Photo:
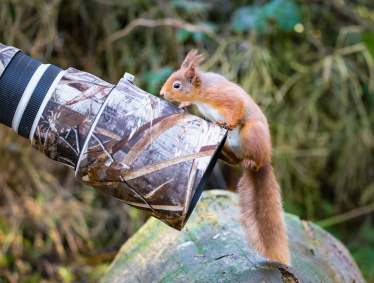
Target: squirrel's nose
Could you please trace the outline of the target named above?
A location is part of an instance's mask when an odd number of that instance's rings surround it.
[[[162,89],[160,92],[161,97],[162,96],[164,96],[164,93]]]

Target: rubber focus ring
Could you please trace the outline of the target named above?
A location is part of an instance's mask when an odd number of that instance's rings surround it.
[[[18,129],[18,134],[26,138],[29,138],[30,133],[34,120],[45,97],[50,87],[57,76],[57,75],[63,70],[53,65],[50,65],[41,78],[38,83],[34,90],[26,107],[20,122]]]
[[[8,64],[7,69],[6,67],[0,79],[0,124],[3,120],[3,117],[5,108],[7,103],[7,98],[6,93],[9,92],[9,88],[14,86],[11,83],[8,87],[9,80],[9,76],[10,78],[12,74],[12,65],[13,67],[17,65],[20,60],[23,56],[23,54],[19,51],[20,52],[16,53]]]
[[[13,118],[17,108],[20,100],[31,78],[37,69],[42,63],[20,52],[14,56],[12,61],[8,65],[0,79],[0,122],[9,127],[11,127]]]

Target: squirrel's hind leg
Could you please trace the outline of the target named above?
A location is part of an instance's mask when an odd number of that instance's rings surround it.
[[[240,138],[242,150],[244,157],[242,161],[242,166],[247,169],[250,169],[254,171],[258,171],[262,166],[270,161],[271,157],[271,145],[270,136],[267,124],[263,123],[262,121],[256,120],[252,120],[246,122],[243,126],[240,132]]]
[[[257,164],[254,160],[248,158],[244,158],[241,162],[242,167],[244,167],[244,169],[251,169],[252,171],[256,171],[256,173],[259,169],[259,166]]]

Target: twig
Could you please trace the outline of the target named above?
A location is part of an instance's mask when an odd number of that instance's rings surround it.
[[[324,228],[340,223],[344,222],[365,214],[371,213],[374,209],[374,203],[371,203],[371,204],[358,208],[342,214],[325,219],[317,222],[316,224],[323,228]]]
[[[10,283],[15,283],[17,282],[15,278],[14,278],[12,274],[9,270],[6,269],[2,271],[2,272],[7,279],[8,279]]]
[[[358,44],[342,48],[338,51],[339,54],[343,56],[345,56],[354,53],[361,52],[367,49],[365,45],[361,43]]]
[[[344,4],[338,4],[337,1],[329,0],[331,1],[329,1],[334,9],[339,13],[354,21],[364,28],[366,30],[370,31],[374,31],[374,26],[370,21],[364,20],[361,17],[351,10],[351,8]]]
[[[219,257],[214,260],[217,260],[222,259],[222,258],[234,255],[233,253],[229,253],[231,254],[227,254]]]
[[[204,32],[210,34],[214,34],[213,29],[207,26],[195,25],[176,19],[168,18],[152,20],[150,19],[138,18],[129,23],[125,28],[114,33],[108,37],[106,41],[103,42],[98,48],[95,55],[89,64],[88,69],[93,68],[99,55],[112,43],[117,40],[127,35],[135,28],[139,26],[149,27],[168,26],[172,26],[178,28],[184,29],[191,32]]]
[[[135,28],[139,26],[151,27],[164,26],[172,26],[178,28],[184,29],[191,32],[200,32],[213,33],[212,29],[206,26],[195,25],[176,19],[169,18],[159,19],[154,20],[148,19],[138,18],[129,23],[125,28],[121,30],[116,32],[107,38],[107,39],[103,45],[101,45],[97,52],[97,55],[103,52],[108,45],[121,38],[127,35]]]

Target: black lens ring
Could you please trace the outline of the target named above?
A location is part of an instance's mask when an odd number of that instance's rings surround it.
[[[221,142],[216,149],[203,175],[192,199],[189,205],[189,207],[183,223],[183,225],[185,225],[193,211],[196,205],[199,200],[205,186],[212,172],[220,154],[222,150],[227,137],[227,132],[224,138],[223,138]]]
[[[29,138],[30,133],[34,120],[45,97],[53,82],[58,75],[61,71],[63,70],[51,64],[44,73],[40,79],[32,94],[23,114],[18,128],[18,134],[26,138]]]
[[[5,70],[3,74],[0,79],[0,84],[2,87],[0,90],[0,101],[1,99],[0,108],[0,122],[9,127],[11,127],[13,118],[19,103],[28,84],[31,78],[34,74],[37,69],[42,63],[20,52],[14,56],[14,57]]]
[[[4,110],[5,110],[8,98],[7,99],[6,93],[8,93],[12,90],[14,86],[11,79],[13,72],[14,67],[18,64],[23,57],[25,55],[21,52],[18,52],[13,56],[11,60],[8,64],[0,78],[0,124],[3,120]]]

